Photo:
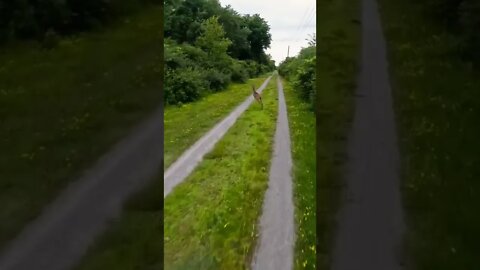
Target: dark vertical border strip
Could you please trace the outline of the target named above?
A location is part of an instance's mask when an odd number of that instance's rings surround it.
[[[319,103],[320,95],[317,93],[320,91],[319,76],[320,67],[319,62],[319,48],[317,43],[316,48],[316,79],[315,81],[317,94],[316,95],[315,117],[316,125],[315,123],[316,131],[316,141],[315,145],[317,150],[316,153],[316,193],[315,198],[316,208],[316,248],[315,246],[316,254],[316,262],[317,270],[320,263],[319,249],[321,250],[319,241],[319,237],[320,230],[319,226],[320,222],[320,213],[319,209],[320,202],[318,194],[318,187],[320,183],[320,174],[319,170],[320,166],[319,144],[320,138],[319,116],[320,116],[319,110],[320,106],[320,101]],[[322,0],[316,0],[316,36],[318,42],[318,36],[320,24],[320,19],[318,15],[319,14],[318,10],[322,8],[321,3]]]
[[[163,176],[164,172],[164,114],[163,116],[164,108],[164,64],[164,1],[162,1],[160,6],[161,8],[161,15],[160,13],[161,20],[159,32],[160,40],[161,44],[160,53],[160,67],[162,70],[160,77],[161,84],[160,85],[160,110],[162,111],[161,126],[161,132],[160,136],[161,142],[161,150],[163,154],[160,171]],[[160,253],[162,264],[162,270],[164,269],[164,209],[164,199],[161,202],[161,235],[162,243],[161,245],[162,249]],[[159,185],[161,190],[159,190],[159,196],[164,193],[163,185]]]

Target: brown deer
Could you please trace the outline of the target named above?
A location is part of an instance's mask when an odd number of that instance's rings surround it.
[[[252,86],[253,96],[255,99],[256,100],[261,104],[262,108],[263,111],[263,104],[262,99],[259,93],[255,90],[255,86],[253,84]]]

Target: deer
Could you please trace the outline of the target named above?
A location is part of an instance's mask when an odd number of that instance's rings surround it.
[[[256,100],[260,103],[262,107],[261,107],[263,111],[263,104],[261,96],[255,89],[255,87],[253,84],[252,87],[253,96],[255,99]]]

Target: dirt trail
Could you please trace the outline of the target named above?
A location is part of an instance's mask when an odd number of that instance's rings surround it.
[[[363,0],[362,9],[362,36],[361,69],[357,92],[353,125],[349,139],[345,200],[338,217],[338,225],[332,264],[332,270],[356,270],[360,269],[379,270],[393,270],[402,269],[401,255],[402,249],[402,238],[405,227],[404,222],[404,215],[401,202],[399,171],[399,154],[391,90],[389,83],[388,68],[386,57],[386,48],[379,16],[376,0]]]
[[[254,99],[253,96],[249,96],[246,100],[232,111],[229,115],[216,125],[180,156],[166,171],[164,175],[164,197],[165,197],[192,172],[201,161],[204,155],[211,151],[215,145],[225,134],[243,112],[247,109]],[[261,93],[268,84],[272,76],[268,77],[257,91]]]
[[[43,212],[40,216],[25,228],[18,237],[7,246],[0,257],[0,269],[5,270],[65,270],[70,269],[79,261],[95,238],[107,227],[109,221],[120,214],[123,202],[134,192],[145,186],[161,169],[163,157],[163,144],[162,140],[163,124],[163,110],[159,109],[149,119],[134,129],[133,133],[118,144],[108,153],[90,170],[80,179],[71,183]]]
[[[273,156],[269,174],[269,186],[266,192],[263,207],[262,215],[260,220],[259,237],[258,243],[252,263],[252,269],[265,270],[289,270],[293,269],[293,253],[295,236],[294,219],[294,210],[292,188],[293,185],[291,176],[292,164],[289,129],[286,104],[282,85],[279,77],[277,77],[278,97],[278,115],[275,136]]]

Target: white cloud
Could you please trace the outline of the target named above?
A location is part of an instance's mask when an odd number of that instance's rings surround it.
[[[253,14],[257,13],[269,23],[271,29],[272,39],[270,48],[267,51],[278,64],[286,58],[288,46],[290,46],[289,55],[292,56],[298,54],[302,47],[306,47],[308,35],[314,33],[316,28],[316,0],[220,0],[221,6],[231,5],[233,9],[242,14]]]

